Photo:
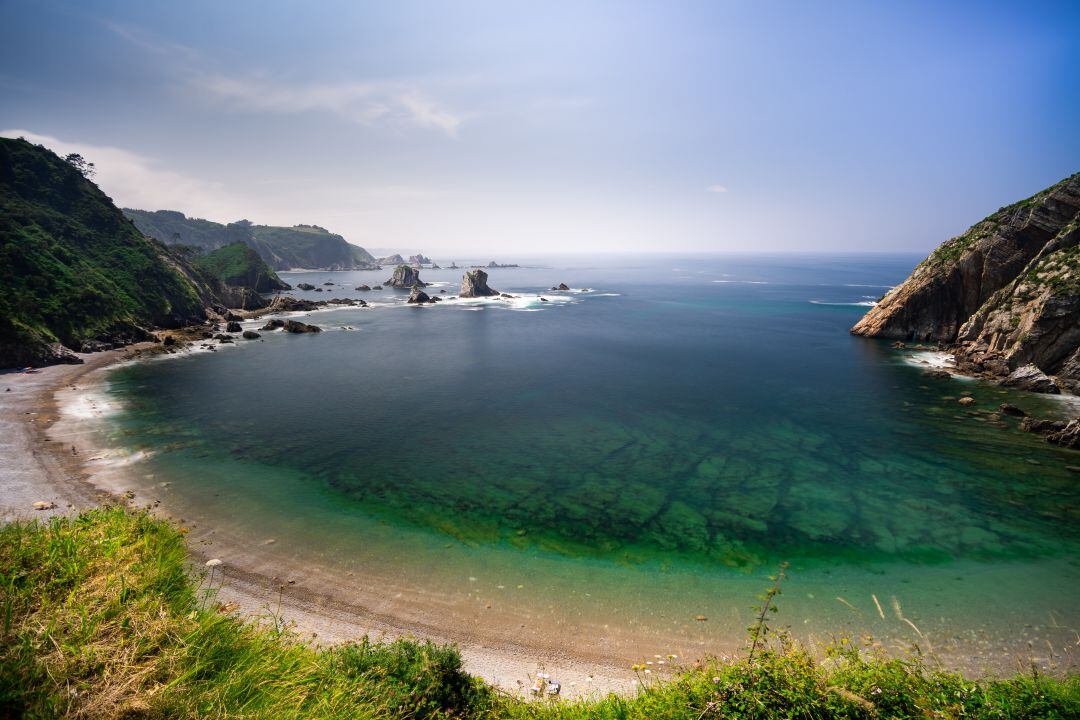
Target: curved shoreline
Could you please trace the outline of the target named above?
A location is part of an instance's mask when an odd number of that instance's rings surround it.
[[[193,527],[188,542],[193,571],[198,574],[204,561],[219,554],[229,557],[217,599],[223,604],[233,603],[239,616],[266,622],[272,614],[294,627],[301,636],[320,644],[346,642],[367,636],[390,639],[407,635],[458,645],[467,671],[506,691],[524,693],[537,672],[558,673],[565,696],[632,692],[636,679],[628,664],[554,644],[506,643],[462,628],[447,630],[452,624],[440,622],[433,603],[430,618],[409,620],[363,603],[353,603],[282,579],[258,568],[257,552],[245,551],[239,541],[230,543],[214,530],[202,532]],[[128,464],[110,462],[93,418],[73,418],[62,410],[64,392],[91,391],[104,385],[106,373],[121,363],[141,359],[136,354],[155,345],[149,343],[83,356],[85,364],[49,366],[30,376],[12,372],[0,376],[0,383],[13,388],[11,393],[0,392],[0,432],[7,441],[0,447],[11,460],[0,478],[4,490],[0,508],[0,520],[33,519],[90,509],[105,501],[148,509],[159,516],[169,517],[167,505],[141,492],[132,492]],[[55,509],[35,510],[32,505],[40,500],[55,503]],[[279,573],[285,577],[303,577],[301,568]],[[215,547],[211,553],[205,545],[211,533]]]

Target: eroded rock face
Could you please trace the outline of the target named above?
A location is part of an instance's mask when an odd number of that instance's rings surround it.
[[[1016,369],[1000,382],[1003,386],[1026,390],[1039,393],[1054,394],[1060,393],[1060,389],[1054,381],[1033,364],[1029,364]]]
[[[495,296],[501,294],[496,290],[490,288],[487,284],[488,274],[482,270],[477,269],[465,273],[462,280],[461,291],[459,295],[462,298],[469,298]]]
[[[385,282],[385,286],[404,289],[409,289],[415,286],[426,287],[426,284],[420,280],[418,269],[402,264],[396,267],[393,276]]]
[[[959,236],[946,242],[920,264],[906,281],[892,290],[851,329],[854,334],[898,340],[927,340],[954,345],[958,369],[1005,378],[1028,364],[1071,389],[1080,389],[1080,173],[1026,200],[1000,210]]]

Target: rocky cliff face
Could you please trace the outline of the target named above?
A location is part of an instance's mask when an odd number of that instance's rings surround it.
[[[401,264],[396,267],[393,276],[384,283],[387,286],[396,288],[409,289],[415,286],[426,287],[427,284],[421,281],[418,270],[407,265]]]
[[[482,270],[474,270],[466,273],[463,277],[461,288],[460,297],[465,298],[470,298],[492,296],[500,295],[498,291],[491,288],[487,285],[488,274]]]
[[[1004,377],[1030,364],[1072,389],[1080,387],[1080,172],[1026,200],[999,210],[961,235],[946,242],[920,264],[906,281],[891,291],[851,331],[859,335],[904,340],[934,341],[952,345],[962,369]]]

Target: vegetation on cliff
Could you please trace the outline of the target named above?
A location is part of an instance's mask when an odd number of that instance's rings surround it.
[[[1057,375],[1061,384],[1080,389],[1080,263],[1077,251],[1080,239],[1080,174],[1076,174],[1026,199],[997,211],[959,236],[946,241],[915,269],[906,281],[892,290],[851,330],[856,334],[902,340],[914,339],[953,343],[962,368],[1004,377],[1029,363],[1048,375]]]
[[[197,218],[190,218],[179,212],[167,210],[151,211],[124,209],[125,213],[142,232],[167,244],[184,244],[212,250],[237,242],[242,242],[254,249],[273,270],[286,270],[294,268],[328,269],[333,270],[362,268],[374,263],[376,259],[363,248],[346,242],[343,237],[316,225],[299,225],[292,227],[256,225],[244,219],[227,225]]]
[[[213,568],[195,583],[189,576],[183,530],[141,512],[106,507],[74,517],[8,525],[0,530],[0,716],[44,718],[66,717],[429,718],[703,719],[708,718],[1071,718],[1080,713],[1080,678],[1053,679],[1032,670],[1010,679],[975,681],[927,667],[918,654],[905,659],[885,659],[841,639],[822,663],[767,626],[768,610],[776,591],[767,592],[749,656],[727,661],[712,658],[660,681],[637,665],[641,685],[635,696],[529,702],[497,692],[463,672],[457,649],[408,639],[387,643],[361,642],[322,648],[301,641],[269,609],[262,623],[243,622],[218,604],[211,589],[223,569]]]
[[[78,350],[85,342],[123,337],[141,337],[148,326],[179,326],[203,317],[204,292],[183,259],[162,245],[144,237],[80,169],[47,149],[22,139],[0,139],[0,366],[45,363],[63,354],[57,344]]]
[[[276,273],[266,265],[258,253],[244,243],[237,242],[219,248],[208,253],[196,256],[194,263],[205,272],[229,286],[240,287],[249,287],[261,293],[290,289],[289,285],[280,280]]]

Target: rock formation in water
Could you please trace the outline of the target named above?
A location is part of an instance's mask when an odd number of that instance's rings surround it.
[[[497,290],[490,288],[487,284],[488,277],[487,273],[478,269],[466,272],[463,277],[461,286],[460,297],[465,298],[496,296],[500,294]]]
[[[408,261],[410,264],[423,265],[432,265],[432,260],[424,256],[423,253],[416,253],[418,254],[409,256]]]
[[[322,331],[320,327],[293,320],[285,320],[281,327],[284,332],[293,333],[319,333]]]
[[[419,271],[416,269],[404,264],[399,264],[395,269],[393,276],[384,283],[386,286],[403,289],[410,289],[415,286],[426,287],[427,284],[421,281],[419,275]]]
[[[414,285],[407,301],[410,304],[423,304],[432,302],[432,299],[423,291],[422,291],[418,285]]]
[[[1080,172],[1023,201],[1004,208],[945,243],[920,264],[906,281],[889,292],[851,331],[857,335],[903,340],[928,340],[951,346],[961,370],[986,374],[1046,392],[1057,386],[1080,392]],[[1038,374],[1050,375],[1049,382],[1039,379]]]

